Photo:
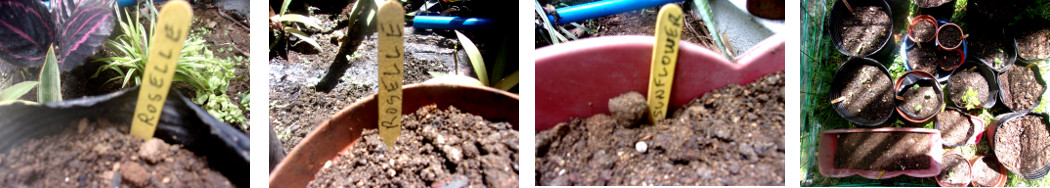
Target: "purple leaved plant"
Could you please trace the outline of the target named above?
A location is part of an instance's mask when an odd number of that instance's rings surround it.
[[[52,0],[50,4],[51,8],[50,13],[42,2],[36,0],[0,0],[0,60],[14,65],[35,67],[42,65],[49,46],[54,46],[59,65],[63,71],[68,71],[83,64],[86,58],[94,54],[112,32],[114,21],[113,10],[114,0]]]

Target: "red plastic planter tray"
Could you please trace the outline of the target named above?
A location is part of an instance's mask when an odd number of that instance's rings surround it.
[[[609,99],[630,91],[647,92],[654,38],[650,36],[617,36],[584,39],[537,49],[536,70],[536,130],[540,131],[548,129],[561,122],[567,122],[573,117],[588,117],[594,114],[609,113],[607,103]],[[784,39],[778,35],[774,35],[756,45],[748,52],[737,57],[734,63],[723,56],[706,48],[690,43],[681,43],[673,83],[669,109],[675,109],[711,90],[721,88],[731,83],[742,84],[750,83],[762,76],[784,71],[785,63]]]
[[[835,178],[856,175],[871,179],[887,179],[901,175],[905,175],[915,177],[932,177],[938,175],[941,169],[941,158],[944,152],[941,143],[940,132],[935,129],[913,128],[879,128],[875,129],[842,129],[825,131],[821,134],[819,146],[818,163],[820,172],[822,175]],[[930,169],[922,169],[895,171],[882,171],[870,170],[848,169],[840,169],[835,167],[834,162],[835,154],[838,147],[838,139],[835,134],[848,133],[860,133],[864,132],[898,132],[927,133],[930,137],[929,147],[931,148],[927,156],[931,157]]]

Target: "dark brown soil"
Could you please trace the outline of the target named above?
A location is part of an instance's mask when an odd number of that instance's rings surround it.
[[[1046,27],[1038,28],[1034,28],[1024,29],[1019,31],[1016,40],[1018,49],[1017,49],[1019,57],[1029,60],[1044,59],[1050,58],[1050,28]]]
[[[1047,165],[1050,161],[1050,133],[1047,129],[1047,125],[1042,122],[1042,117],[1035,115],[1025,115],[1013,120],[1005,123],[998,128],[995,134],[994,150],[997,156],[1005,167],[1017,170],[1021,173],[1031,173]]]
[[[945,48],[950,48],[954,49],[954,48],[959,46],[962,40],[963,34],[961,30],[955,26],[947,25],[941,27],[938,31],[937,38],[939,45]]]
[[[962,54],[958,51],[938,51],[939,56],[941,57],[937,60],[940,70],[951,71],[960,66],[963,62],[963,58]]]
[[[1008,55],[1005,50],[1007,47],[1003,40],[995,37],[987,36],[981,36],[979,37],[973,37],[969,38],[968,43],[971,53],[970,57],[981,59],[985,63],[996,70],[1002,70],[1010,64]]]
[[[966,93],[971,90],[977,92],[976,97],[978,103],[972,105],[976,107],[979,106],[989,98],[989,84],[985,78],[979,72],[973,71],[958,71],[949,78],[948,91],[950,100],[960,108],[964,108],[967,106],[963,99]]]
[[[943,104],[942,97],[936,93],[937,88],[932,82],[934,81],[930,79],[928,83],[920,82],[912,85],[902,86],[905,87],[901,95],[905,99],[898,104],[901,110],[912,119],[924,119],[932,116],[941,110]],[[913,87],[918,84],[917,88]]]
[[[952,185],[958,185],[969,184],[971,181],[970,176],[971,170],[969,162],[961,155],[956,153],[944,155],[942,159],[942,168],[940,173],[938,176],[939,182]]]
[[[893,81],[877,67],[869,65],[862,65],[856,73],[846,75],[846,85],[841,92],[841,96],[845,97],[841,102],[843,107],[852,115],[866,120],[873,121],[890,115],[893,111]]]
[[[834,164],[836,168],[867,170],[876,170],[895,171],[913,169],[928,169],[930,164],[931,157],[927,155],[930,149],[929,139],[930,135],[925,133],[887,132],[875,132],[871,133],[848,133],[838,134],[838,145],[834,159]]]
[[[600,24],[600,29],[594,37],[603,36],[634,35],[654,35],[657,15],[660,7],[655,7],[623,13],[594,19]],[[708,31],[704,22],[693,14],[691,9],[683,9],[684,13],[684,25],[681,38],[682,40],[705,47],[709,49],[719,49],[714,43],[713,39]],[[678,2],[679,6],[686,7],[682,4]],[[718,50],[712,50],[718,53],[722,52]],[[537,45],[537,48],[542,46]]]
[[[935,36],[936,32],[936,28],[934,23],[930,21],[921,21],[912,25],[911,31],[910,31],[914,38],[919,41],[914,42],[928,42],[933,40]]]
[[[1044,85],[1040,84],[1036,79],[1041,79],[1036,77],[1034,72],[1031,68],[1021,67],[1017,65],[1010,65],[1015,66],[1005,73],[999,75],[999,78],[1003,102],[1006,106],[1015,111],[1031,109],[1038,105],[1039,101],[1039,98],[1045,90]]]
[[[907,51],[908,62],[912,70],[917,70],[926,72],[932,75],[937,75],[937,71],[939,59],[938,52],[936,47],[930,46],[924,47],[916,46]]]
[[[888,30],[892,27],[892,21],[886,10],[879,6],[864,6],[862,7],[852,7],[854,16],[842,18],[843,19],[841,30],[843,47],[848,51],[858,55],[867,54],[877,50],[883,45],[882,41],[886,39]]]
[[[678,109],[673,118],[662,120],[654,125],[641,125],[637,128],[630,123],[628,116],[599,114],[585,119],[574,118],[571,122],[562,123],[549,130],[539,132],[536,137],[537,150],[536,169],[538,185],[784,185],[784,73],[776,73],[759,79],[745,86],[730,85],[724,88],[712,91]],[[615,101],[644,101],[640,95],[621,95],[637,99]],[[610,109],[615,115],[632,108]]]
[[[351,148],[321,170],[308,187],[433,187],[462,185],[496,187],[518,187],[518,132],[511,124],[503,122],[495,123],[489,122],[481,117],[463,112],[453,107],[443,110],[431,105],[421,108],[412,114],[404,115],[401,133],[396,143],[395,149],[387,148],[383,143],[376,129],[365,129],[362,138]]]
[[[984,157],[975,161],[971,168],[974,186],[987,187],[992,187],[999,180],[999,176],[1003,173],[1000,168],[1000,164],[996,160],[995,158],[988,157]]]
[[[210,170],[204,157],[199,157],[177,145],[169,145],[161,140],[154,138],[147,142],[132,136],[104,121],[90,123],[86,118],[61,134],[30,140],[18,147],[12,149],[5,154],[0,154],[0,177],[0,185],[7,187],[108,187],[115,183],[122,187],[234,187],[231,183],[217,171]],[[100,123],[104,125],[95,126]]]
[[[941,132],[942,139],[945,145],[950,146],[959,146],[964,144],[975,132],[974,127],[968,116],[962,112],[955,110],[947,110],[939,114],[938,114],[934,123],[934,127]]]

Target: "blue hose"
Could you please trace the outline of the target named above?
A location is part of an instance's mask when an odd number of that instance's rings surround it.
[[[423,29],[475,29],[490,25],[491,25],[493,21],[487,18],[470,18],[446,16],[436,16],[418,15],[413,18],[413,27]]]
[[[121,7],[133,6],[137,5],[138,0],[117,0],[118,5]],[[167,1],[165,0],[154,0],[154,3]]]
[[[555,12],[560,18],[556,20],[554,15],[548,15],[548,18],[557,24],[566,24],[604,16],[616,14],[640,9],[663,5],[669,3],[684,1],[685,0],[605,0],[579,5],[561,8],[557,9]]]

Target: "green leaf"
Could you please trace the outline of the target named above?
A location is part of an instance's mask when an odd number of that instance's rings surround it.
[[[278,20],[283,23],[300,23],[308,27],[316,28],[317,29],[321,29],[321,28],[318,24],[316,19],[309,17],[297,14],[288,14],[279,17]]]
[[[487,72],[482,56],[480,52],[473,42],[459,31],[455,31],[456,35],[467,54],[476,74],[478,75],[478,79],[483,83],[488,84],[490,83],[487,76]]]
[[[501,90],[505,90],[505,91],[509,90],[518,84],[518,76],[519,72],[515,72],[507,76],[501,80],[497,83],[496,83],[494,87]]]
[[[316,41],[307,34],[297,29],[290,27],[286,27],[285,30],[286,31],[297,37],[301,39],[301,41],[305,42],[310,45],[319,50],[321,50],[322,49]]]
[[[38,85],[39,81],[26,81],[14,85],[7,88],[0,92],[0,101],[16,100],[16,99],[20,98],[31,90]]]
[[[282,15],[284,15],[286,12],[288,7],[291,3],[291,0],[285,0],[282,2],[282,6],[280,8],[279,14]]]
[[[54,48],[50,47],[39,77],[40,87],[38,91],[38,102],[40,103],[57,102],[62,100],[61,91],[59,69],[58,70],[57,60],[54,53]]]

